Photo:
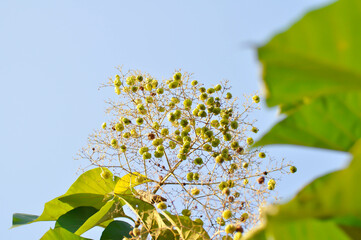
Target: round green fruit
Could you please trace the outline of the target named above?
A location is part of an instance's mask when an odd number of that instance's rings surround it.
[[[126,78],[126,84],[130,85],[130,86],[135,84],[136,79],[135,76],[130,76]]]
[[[224,211],[223,210],[222,217],[226,220],[227,220],[231,218],[232,216],[232,212],[228,209]]]
[[[222,192],[224,195],[229,196],[231,191],[230,190],[229,188],[224,188]]]
[[[163,144],[163,139],[161,138],[156,138],[158,139],[154,139],[152,142],[153,147],[154,146],[158,146]]]
[[[225,228],[225,232],[228,234],[233,234],[234,233],[236,229],[235,225],[231,224],[227,225]]]
[[[249,139],[248,137],[246,141],[248,145],[252,145],[254,142],[253,138],[249,137]]]
[[[185,99],[183,103],[184,107],[188,109],[192,106],[192,100],[190,99]]]
[[[132,86],[131,89],[132,92],[137,92],[138,88],[137,86]]]
[[[156,151],[154,153],[154,157],[158,158],[162,158],[164,156],[164,152]]]
[[[228,92],[226,95],[226,99],[231,99],[232,98],[232,94]]]
[[[232,142],[231,144],[231,148],[234,150],[235,150],[239,147],[239,143],[235,141],[236,142]]]
[[[137,118],[136,121],[137,126],[138,125],[142,125],[144,123],[144,119],[142,118]]]
[[[189,181],[193,181],[193,172],[189,172],[186,176],[187,180]]]
[[[180,119],[181,115],[181,111],[177,109],[177,111],[176,109],[173,113],[176,118],[176,119]]]
[[[223,191],[223,188],[224,190],[227,186],[226,182],[221,182],[218,186],[221,191]]]
[[[183,75],[179,72],[178,72],[173,75],[173,79],[176,81],[180,81],[182,76]]]
[[[163,94],[164,93],[164,89],[162,88],[158,88],[156,92],[158,93],[156,94]]]
[[[121,145],[120,147],[120,151],[123,153],[126,152],[127,148],[125,145]]]
[[[158,84],[158,81],[157,80],[153,80],[151,83],[151,84],[153,88],[153,89],[157,88]]]
[[[186,160],[187,159],[187,155],[185,154],[177,154],[177,158],[181,160]]]
[[[144,152],[146,153],[142,153],[144,154],[142,155],[144,160],[150,159],[152,156],[152,154],[148,152]]]
[[[170,149],[175,149],[176,145],[176,143],[172,141],[170,141],[169,144]]]
[[[203,150],[208,152],[212,151],[212,146],[208,144],[204,144],[206,145],[203,145]]]
[[[222,164],[224,161],[224,159],[222,155],[218,155],[215,159],[215,162],[219,164]]]
[[[105,129],[106,129],[107,125],[105,121],[102,125],[102,128]]]
[[[180,122],[180,124],[182,127],[186,127],[189,123],[188,120],[184,119],[183,118]]]
[[[292,173],[296,173],[297,172],[297,168],[295,166],[291,166],[290,169],[291,174]]]
[[[195,80],[194,79],[191,83],[192,86],[196,86],[198,83],[199,82]]]
[[[168,84],[169,89],[174,89],[178,87],[179,83],[177,81],[173,81]]]
[[[141,147],[139,150],[139,154],[142,155],[146,152],[150,151],[149,150],[149,148],[147,147]]]
[[[252,127],[251,131],[255,133],[258,133],[259,129],[255,127]]]
[[[207,89],[207,91],[208,94],[212,94],[216,91],[215,90],[214,88],[211,88]]]
[[[121,91],[119,87],[115,87],[115,93],[118,95],[120,95]]]
[[[153,122],[152,127],[157,130],[159,130],[160,126],[158,122]]]
[[[198,104],[197,107],[198,110],[205,110],[206,108],[204,104]]]
[[[263,152],[260,152],[259,155],[260,158],[265,158],[266,156],[267,155]]]
[[[233,188],[235,184],[233,180],[228,180],[227,182],[227,186],[231,188]]]
[[[142,82],[143,80],[143,76],[139,75],[138,75],[136,79],[137,79],[138,82]]]
[[[167,207],[166,203],[162,202],[161,202],[157,204],[157,208],[161,210],[165,210]]]
[[[232,129],[237,129],[239,125],[237,121],[232,121],[230,125]]]
[[[161,131],[161,135],[166,136],[169,134],[169,130],[167,128],[163,128]]]
[[[213,110],[214,115],[219,115],[221,111],[222,110],[218,107],[215,107]]]
[[[116,139],[112,139],[111,142],[111,146],[114,148],[118,148],[118,141]]]
[[[151,83],[149,83],[145,85],[145,90],[150,91],[151,91],[153,87]]]
[[[194,188],[191,190],[191,194],[195,196],[200,194],[200,190],[198,188]]]
[[[232,139],[232,135],[230,133],[226,133],[223,137],[224,140],[226,141],[230,141]]]
[[[211,122],[211,126],[215,128],[217,128],[221,125],[220,124],[218,120],[212,120]]]
[[[220,91],[222,88],[223,87],[219,84],[218,84],[214,87],[215,91]]]
[[[120,123],[116,123],[115,126],[116,131],[123,131],[124,129],[124,125]]]
[[[203,93],[199,95],[199,99],[202,101],[204,101],[208,98],[208,94],[207,93]]]
[[[198,165],[202,165],[203,163],[203,162],[202,158],[199,157],[194,160],[194,164]]]
[[[257,95],[253,96],[252,98],[255,103],[259,103],[260,101],[260,97]]]
[[[128,125],[132,122],[130,120],[126,118],[122,118],[122,122],[126,125]]]
[[[203,118],[207,117],[207,112],[203,111],[199,111],[198,116],[199,117]]]
[[[128,139],[126,138],[130,138],[131,134],[130,132],[127,132],[123,133],[122,137]]]
[[[213,147],[217,147],[220,143],[220,140],[217,138],[216,138],[211,142]]]

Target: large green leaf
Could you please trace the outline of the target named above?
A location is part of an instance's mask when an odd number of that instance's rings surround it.
[[[361,109],[361,92],[348,92],[348,93],[332,95],[315,99],[312,103],[302,106],[295,112],[274,126],[261,140],[257,142],[255,146],[274,144],[291,144],[330,149],[342,151],[349,151],[353,145],[361,136],[361,113],[359,109]]]
[[[280,105],[281,111],[290,115],[271,129],[255,146],[271,144],[292,144],[331,149],[343,151],[348,151],[355,141],[361,137],[361,114],[359,110],[361,106],[361,48],[361,36],[358,25],[361,21],[361,0],[341,0],[329,6],[309,13],[300,21],[295,24],[288,30],[276,36],[268,43],[258,50],[259,58],[263,65],[263,74],[266,87],[266,98],[269,106]]]
[[[111,200],[106,203],[102,208],[93,215],[86,220],[76,231],[75,234],[81,235],[82,234],[92,228],[104,222],[117,217],[124,217],[125,215],[123,211],[122,206],[119,201],[113,200]]]
[[[77,207],[58,218],[56,222],[55,227],[61,227],[68,230],[69,231],[75,233],[79,228],[81,226],[86,222],[88,218],[89,218],[98,211],[96,208],[90,207]]]
[[[187,216],[183,216],[173,215],[166,211],[164,211],[164,216],[171,222],[173,226],[175,226],[182,239],[187,240],[197,240],[210,239],[208,233],[204,230],[202,225],[193,221],[188,217]]]
[[[289,221],[274,221],[269,222],[268,226],[266,231],[262,230],[247,233],[243,239],[246,240],[250,239],[255,240],[269,240],[273,239],[280,240],[321,240],[328,240],[332,239],[343,240],[351,240],[351,238],[340,228],[334,222],[328,221],[323,221],[312,219],[303,219],[305,220]]]
[[[119,240],[124,238],[125,237],[131,238],[130,237],[129,232],[134,228],[129,224],[123,221],[120,221],[116,220],[112,222],[103,230],[100,240]]]
[[[157,211],[154,206],[148,203],[134,197],[123,195],[118,195],[125,203],[138,217],[142,221],[145,232],[142,233],[143,237],[149,233],[153,239],[164,240],[169,240],[178,239],[178,234],[174,232]]]
[[[288,30],[272,39],[267,45],[259,49],[259,56],[264,66],[264,78],[267,89],[267,102],[269,106],[280,105],[282,109],[288,116],[271,129],[256,145],[262,145],[279,143],[300,145],[344,151],[352,153],[354,158],[348,168],[329,174],[317,179],[302,190],[289,203],[268,207],[265,211],[266,219],[265,224],[260,229],[250,232],[244,239],[346,239],[361,239],[361,194],[359,190],[359,174],[361,170],[361,61],[359,57],[361,52],[361,36],[358,25],[361,21],[361,1],[355,0],[341,0],[331,5],[310,13]]]
[[[357,0],[340,0],[333,4],[324,8],[309,13],[300,21],[295,24],[288,30],[275,36],[269,43],[259,49],[259,59],[263,65],[263,74],[266,87],[266,92],[267,102],[269,106],[281,105],[296,105],[302,102],[311,100],[316,97],[319,97],[347,91],[361,90],[361,43],[360,25],[361,19],[361,1]]]
[[[45,233],[45,235],[39,240],[90,240],[90,239],[79,236],[63,228],[62,228],[58,227],[60,228],[51,229]]]
[[[111,177],[107,179],[103,179],[101,176],[102,168],[95,168],[84,173],[73,183],[69,189],[65,194],[46,203],[44,209],[43,213],[35,220],[30,217],[26,218],[24,214],[20,216],[22,216],[21,221],[18,221],[20,214],[14,214],[16,224],[13,227],[34,222],[41,221],[48,221],[57,220],[61,216],[74,208],[70,205],[59,200],[59,198],[63,198],[70,195],[83,193],[98,194],[105,195],[114,191],[115,186],[119,179],[118,177]]]

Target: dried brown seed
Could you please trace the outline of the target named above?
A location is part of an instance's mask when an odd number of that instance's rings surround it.
[[[266,179],[262,176],[263,177],[259,177],[257,181],[258,181],[259,184],[263,184],[265,180]]]

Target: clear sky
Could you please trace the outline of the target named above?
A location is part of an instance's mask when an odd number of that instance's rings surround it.
[[[264,43],[275,33],[285,29],[309,9],[330,2],[326,0],[308,0],[296,1],[282,0],[196,1],[192,0],[174,1],[117,1],[113,0],[103,1],[84,0],[40,1],[1,0],[0,5],[0,147],[1,153],[0,238],[9,240],[28,239],[39,239],[53,224],[39,223],[10,230],[12,213],[17,212],[40,214],[46,201],[64,193],[77,176],[76,172],[81,163],[73,159],[76,153],[86,142],[88,134],[100,126],[104,119],[104,101],[114,92],[97,90],[98,86],[109,77],[116,73],[115,66],[124,65],[124,69],[139,69],[160,77],[167,77],[176,69],[181,68],[186,71],[195,73],[195,77],[210,86],[222,79],[229,79],[234,88],[233,92],[239,96],[260,91],[260,69],[253,46]],[[344,166],[347,162],[347,155],[328,151],[319,151],[298,147],[267,147],[270,155],[293,161],[299,170],[297,174],[284,177],[284,181],[277,185],[280,196],[289,197],[316,176]],[[277,110],[264,109],[255,116],[260,119],[258,125],[261,134],[277,121]],[[96,238],[97,230],[84,235]]]

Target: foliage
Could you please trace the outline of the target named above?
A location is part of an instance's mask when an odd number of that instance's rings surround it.
[[[111,168],[118,175],[138,173],[144,177],[133,176],[132,182],[143,183],[131,192],[144,201],[151,203],[167,202],[161,206],[179,217],[185,209],[194,218],[202,219],[206,232],[220,236],[224,234],[224,228],[221,223],[241,225],[247,230],[259,221],[258,209],[270,195],[270,191],[275,188],[280,173],[290,166],[284,163],[274,164],[273,160],[258,148],[251,149],[254,135],[258,130],[248,116],[252,111],[258,108],[259,96],[254,96],[240,107],[230,91],[226,81],[207,89],[189,74],[177,72],[172,77],[161,81],[150,75],[139,71],[131,71],[124,74],[120,68],[118,74],[102,87],[115,88],[116,97],[108,101],[109,107],[106,112],[111,115],[111,120],[103,123],[102,128],[89,137],[89,143],[79,154],[81,159],[86,159],[94,166]],[[226,221],[222,217],[222,212],[227,209],[233,212],[232,217]],[[272,184],[262,184],[270,179]],[[249,218],[244,218],[241,214],[248,214]],[[260,177],[263,181],[257,181]]]
[[[361,169],[360,141],[361,135],[361,119],[360,110],[361,96],[360,57],[361,53],[359,27],[361,20],[361,2],[357,0],[341,0],[331,5],[311,12],[287,31],[276,36],[267,44],[259,49],[259,57],[264,69],[264,79],[267,90],[267,102],[269,106],[279,105],[287,117],[276,125],[254,145],[277,144],[292,144],[322,148],[348,152],[353,155],[353,160],[348,168],[328,174],[317,179],[302,190],[289,202],[282,205],[275,205],[265,209],[265,225],[247,235],[246,239],[361,239],[361,195],[357,190],[359,186],[359,173]]]
[[[80,151],[79,156],[97,167],[82,174],[65,194],[46,203],[43,213],[39,216],[23,214],[14,214],[13,225],[17,226],[40,221],[56,221],[54,229],[49,230],[43,238],[67,236],[77,238],[90,229],[97,226],[105,228],[100,239],[165,239],[187,239],[191,240],[231,238],[232,233],[237,233],[234,238],[239,238],[244,229],[249,229],[259,221],[259,209],[275,188],[281,173],[285,173],[290,165],[282,162],[277,163],[259,148],[251,148],[254,142],[253,135],[259,131],[254,125],[255,121],[249,121],[248,116],[252,111],[258,108],[259,96],[254,96],[242,106],[237,105],[237,98],[233,98],[226,81],[207,89],[195,80],[191,80],[191,74],[176,72],[172,78],[159,81],[149,75],[136,71],[125,74],[119,68],[120,72],[103,87],[115,86],[116,99],[108,101],[109,107],[107,111],[112,117],[110,121],[103,123],[101,128],[89,137],[89,144]],[[117,175],[122,178],[113,175],[112,171]]]

